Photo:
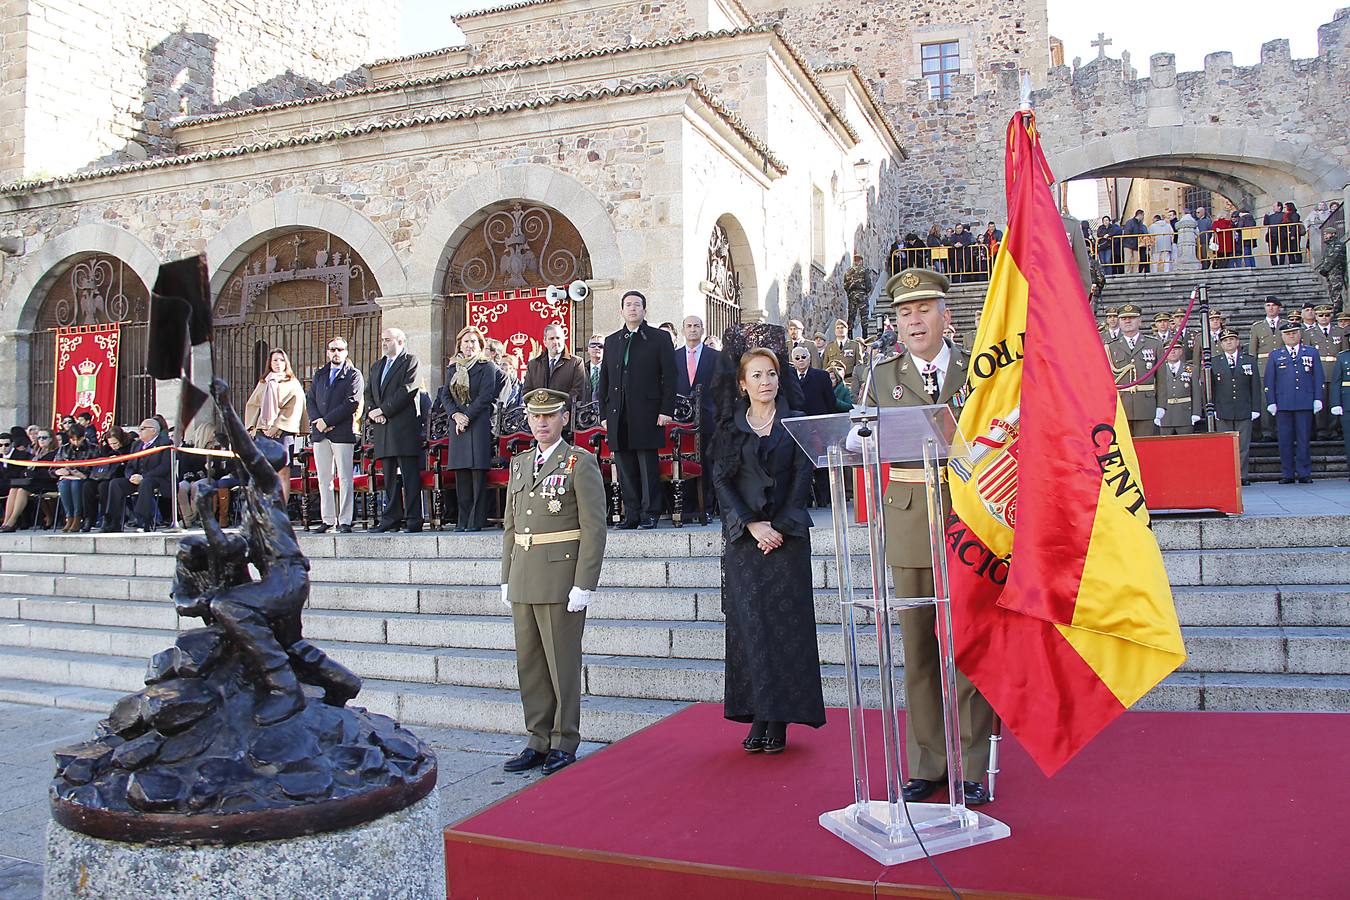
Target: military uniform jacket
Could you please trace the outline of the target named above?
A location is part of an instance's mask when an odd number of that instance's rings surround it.
[[[1329,382],[1332,377],[1337,361],[1337,355],[1340,349],[1340,341],[1332,328],[1330,335],[1322,330],[1320,326],[1315,325],[1304,330],[1304,339],[1318,354],[1322,363],[1324,376]]]
[[[566,603],[571,586],[593,591],[598,584],[606,540],[604,487],[598,464],[593,454],[562,441],[549,456],[537,476],[533,471],[536,450],[532,448],[512,457],[505,501],[503,554],[500,583],[508,585],[508,597],[512,602],[533,604]],[[515,538],[574,530],[581,531],[577,539],[521,546]]]
[[[832,341],[826,346],[823,357],[822,368],[828,369],[832,367],[842,368],[846,379],[851,379],[855,368],[863,358],[863,349],[860,341],[846,339],[842,344],[837,341]]]
[[[924,484],[920,482],[903,482],[889,481],[883,498],[883,522],[885,530],[887,564],[903,568],[931,569],[932,564]],[[920,363],[909,352],[876,364],[872,390],[866,402],[884,407],[928,406],[934,403],[924,390]],[[948,404],[957,418],[966,399],[969,355],[964,349],[949,343],[950,361],[938,395],[938,402]],[[948,485],[944,482],[941,487],[944,512],[950,512],[951,503]],[[893,468],[922,469],[922,463],[894,464]]]
[[[1128,385],[1147,373],[1158,361],[1163,347],[1157,339],[1146,335],[1139,335],[1132,349],[1123,335],[1106,345],[1115,379],[1116,385]],[[1133,421],[1154,420],[1157,403],[1157,374],[1133,386],[1119,388],[1121,402],[1127,419]]]
[[[1169,364],[1165,362],[1157,374],[1157,405],[1165,412],[1161,425],[1165,427],[1184,427],[1192,425],[1191,416],[1200,416],[1202,407],[1198,378],[1190,363],[1180,362],[1174,375]]]
[[[1262,319],[1253,324],[1250,330],[1248,351],[1250,355],[1256,357],[1261,368],[1264,369],[1266,358],[1273,351],[1283,346],[1279,328],[1283,324],[1283,320],[1277,320],[1276,325],[1272,328],[1266,319]]]
[[[1324,381],[1323,371],[1317,352],[1306,344],[1301,344],[1296,348],[1283,347],[1271,353],[1267,360],[1263,381],[1266,403],[1277,405],[1277,411],[1312,411],[1314,400],[1320,400]]]
[[[1228,420],[1250,420],[1252,412],[1260,412],[1263,394],[1261,386],[1260,373],[1254,357],[1239,348],[1234,365],[1230,367],[1227,355],[1219,350],[1212,358],[1212,368],[1214,391],[1215,414],[1217,418]]]
[[[1343,414],[1350,405],[1350,349],[1340,353],[1330,386],[1330,392],[1329,407],[1342,406]]]

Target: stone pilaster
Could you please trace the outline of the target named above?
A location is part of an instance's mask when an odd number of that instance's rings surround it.
[[[5,423],[5,429],[14,424],[25,425],[32,423],[29,390],[29,374],[31,362],[31,335],[24,330],[0,334],[0,360],[8,364],[8,371],[12,373],[12,377],[0,378],[0,423]]]
[[[444,347],[445,301],[443,296],[432,294],[405,294],[379,297],[378,302],[382,312],[381,329],[399,328],[407,335],[407,350],[418,358],[424,388],[434,397],[443,380],[445,366]]]

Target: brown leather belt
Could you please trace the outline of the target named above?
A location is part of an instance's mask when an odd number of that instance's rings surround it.
[[[581,536],[581,529],[574,529],[563,531],[537,534],[531,533],[515,533],[514,540],[516,545],[526,550],[537,544],[548,544],[579,540]]]
[[[889,478],[890,482],[907,483],[926,483],[925,469],[891,468]],[[947,481],[947,470],[945,466],[940,469],[939,482]]]

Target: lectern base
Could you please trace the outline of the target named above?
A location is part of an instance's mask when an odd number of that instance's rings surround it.
[[[914,831],[905,820],[903,810],[899,814],[898,824],[889,824],[888,803],[874,800],[867,804],[858,804],[821,814],[819,821],[821,825],[884,865],[893,865],[924,857],[924,846],[930,856],[988,842],[1011,836],[1009,827],[1000,821],[969,809],[955,812],[949,804],[925,803],[909,803],[908,808]],[[915,830],[924,843],[922,848],[916,838]]]

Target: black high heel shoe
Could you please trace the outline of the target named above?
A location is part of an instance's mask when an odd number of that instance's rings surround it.
[[[770,723],[765,735],[763,743],[763,751],[767,754],[774,754],[783,752],[787,744],[786,737],[786,731],[787,723],[776,722]]]
[[[742,742],[742,746],[745,751],[751,753],[764,751],[766,739],[765,734],[767,725],[763,722],[754,722],[748,735]]]

